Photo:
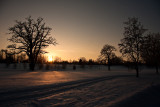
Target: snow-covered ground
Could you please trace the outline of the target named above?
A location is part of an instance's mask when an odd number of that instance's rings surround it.
[[[95,77],[107,76],[112,75],[131,74],[131,71],[128,72],[127,68],[119,66],[114,67],[113,66],[111,71],[109,71],[107,70],[107,66],[101,65],[100,66],[96,65],[91,67],[87,66],[85,68],[81,68],[79,65],[74,71],[72,68],[73,65],[68,65],[68,66],[65,70],[63,69],[54,70],[53,66],[50,70],[44,70],[46,69],[40,70],[36,69],[35,71],[31,71],[27,70],[29,69],[27,66],[27,69],[24,69],[22,64],[17,65],[16,69],[14,68],[14,64],[12,64],[7,68],[6,69],[5,64],[0,64],[0,91],[4,89],[4,88],[7,89],[17,88],[33,86],[44,85],[51,84],[55,84],[65,82],[73,81],[78,80],[87,79]],[[133,71],[132,73],[134,73]]]
[[[1,104],[5,106],[5,101],[10,106],[21,107],[26,106],[33,107],[31,106],[50,107],[50,106],[57,107],[73,107],[71,106],[80,107],[107,107],[111,106],[116,103],[121,101],[148,87],[160,84],[160,76],[155,74],[155,70],[146,68],[145,67],[141,68],[140,74],[140,78],[135,78],[135,71],[121,66],[115,66],[111,67],[111,71],[108,71],[106,66],[86,66],[85,69],[77,66],[77,70],[72,70],[72,65],[68,66],[65,70],[58,71],[52,70],[55,68],[51,68],[49,71],[43,70],[37,70],[33,72],[29,71],[25,69],[20,65],[15,69],[11,65],[8,69],[2,64],[0,64],[0,97]],[[10,102],[13,98],[16,101]]]

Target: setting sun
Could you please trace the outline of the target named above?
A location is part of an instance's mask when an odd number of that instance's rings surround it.
[[[50,62],[54,61],[53,60],[52,56],[48,56],[48,61]]]

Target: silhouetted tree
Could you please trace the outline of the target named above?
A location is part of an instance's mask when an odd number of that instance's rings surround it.
[[[54,63],[56,64],[61,62],[61,60],[62,62],[61,57],[56,56],[54,59]]]
[[[66,69],[67,67],[68,61],[64,61],[60,62],[62,63],[62,69]]]
[[[4,62],[5,56],[5,50],[1,49],[0,52],[0,62]]]
[[[116,48],[114,46],[106,44],[107,45],[104,45],[100,53],[101,53],[101,58],[105,60],[106,63],[107,61],[108,65],[108,70],[110,70],[111,63],[110,59],[111,61],[112,57],[115,53],[112,51],[116,51]]]
[[[122,58],[115,55],[113,55],[111,61],[110,59],[111,64],[118,65],[123,64],[123,59]]]
[[[34,70],[35,64],[37,62],[37,58],[40,53],[47,53],[41,49],[45,48],[44,47],[50,46],[48,45],[51,44],[55,45],[57,44],[56,39],[50,36],[51,37],[49,37],[51,29],[50,27],[46,27],[45,23],[43,22],[43,18],[37,18],[37,20],[32,19],[30,15],[26,20],[22,22],[23,21],[16,21],[16,24],[12,27],[9,28],[10,34],[13,36],[8,40],[14,43],[18,44],[18,46],[17,48],[15,44],[8,46],[9,48],[16,49],[16,53],[18,53],[25,52],[27,55],[29,59],[30,66],[30,70]]]
[[[158,33],[151,33],[147,35],[144,39],[144,41],[142,47],[141,46],[142,50],[141,55],[143,60],[148,64],[154,66],[155,66],[157,75],[158,73],[158,67],[160,63],[159,60],[160,62],[160,34]]]
[[[85,65],[87,61],[85,57],[80,57],[79,60],[80,67],[84,69],[85,67]]]
[[[89,66],[90,65],[94,64],[94,60],[93,59],[89,59],[88,62]]]
[[[6,67],[8,68],[10,64],[14,62],[14,58],[12,52],[7,50],[4,50],[5,54],[5,59]]]
[[[50,64],[51,63],[47,62],[45,67],[47,71],[48,70],[50,69]]]
[[[99,55],[96,61],[98,64],[106,64],[106,60],[100,55]]]
[[[38,65],[38,66],[40,70],[43,69],[44,63],[47,63],[47,59],[44,55],[40,54],[38,57],[37,61]]]
[[[87,61],[85,57],[80,57],[79,60],[79,64],[86,63]]]
[[[121,52],[123,56],[127,56],[127,58],[131,61],[135,63],[136,75],[138,78],[139,76],[139,72],[138,63],[139,63],[141,58],[140,57],[141,48],[140,48],[142,44],[143,36],[144,38],[143,34],[145,33],[146,29],[144,29],[143,25],[139,22],[138,18],[128,18],[128,21],[123,23],[127,26],[124,27],[124,37],[125,38],[121,39],[121,43],[119,45],[120,49],[120,53]]]
[[[39,55],[37,59],[37,63],[43,64],[46,63],[48,58],[47,57],[47,56],[40,54]]]

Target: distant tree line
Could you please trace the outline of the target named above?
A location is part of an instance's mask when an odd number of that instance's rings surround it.
[[[158,71],[160,64],[160,33],[151,33],[146,34],[147,31],[138,19],[139,18],[132,17],[134,18],[128,18],[128,20],[123,24],[125,25],[124,30],[123,37],[118,45],[119,47],[120,53],[122,53],[122,56],[117,56],[115,53],[117,50],[114,46],[107,44],[104,45],[100,52],[100,54],[97,59],[98,60],[91,60],[93,59],[86,60],[86,58],[84,57],[80,57],[76,62],[75,60],[71,61],[64,61],[59,57],[55,57],[53,62],[49,62],[44,54],[48,52],[43,50],[43,49],[51,44],[56,46],[57,42],[56,39],[51,36],[49,36],[50,34],[51,28],[46,26],[44,22],[43,18],[38,18],[35,20],[31,18],[31,16],[30,16],[23,21],[15,21],[16,24],[12,27],[9,28],[9,34],[11,34],[11,38],[8,39],[9,41],[13,43],[13,44],[7,46],[7,49],[2,49],[0,52],[0,62],[3,63],[5,62],[6,64],[13,63],[17,63],[19,62],[26,63],[26,62],[30,64],[30,70],[34,70],[36,62],[40,65],[47,64],[47,63],[60,64],[75,64],[73,65],[79,64],[83,68],[87,65],[101,64],[108,65],[108,70],[111,70],[111,65],[132,65],[136,71],[136,76],[139,77],[139,64],[146,64],[144,65],[155,67],[157,75],[159,73]],[[122,59],[124,58],[125,60]]]

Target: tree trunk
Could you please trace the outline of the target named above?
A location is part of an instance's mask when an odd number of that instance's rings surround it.
[[[136,64],[136,76],[138,79],[139,75],[139,68],[137,62]]]
[[[34,71],[35,66],[35,62],[33,56],[31,54],[29,58],[29,64],[30,62],[29,66],[31,71]]]
[[[110,71],[110,58],[108,56],[108,71]]]
[[[34,71],[35,65],[34,61],[33,63],[32,61],[30,64],[30,70],[33,71]]]

